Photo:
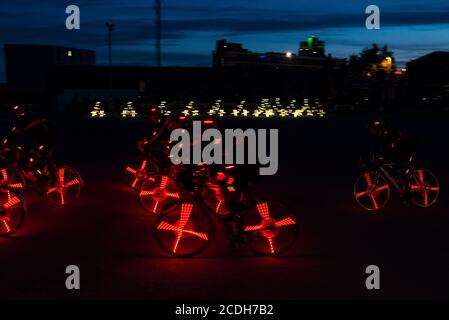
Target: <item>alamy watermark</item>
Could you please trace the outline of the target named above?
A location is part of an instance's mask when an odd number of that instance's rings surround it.
[[[70,5],[66,7],[66,9],[65,13],[69,15],[66,19],[66,24],[65,22],[66,27],[69,31],[74,29],[79,30],[80,28],[80,10],[78,6],[76,5]]]
[[[366,267],[365,272],[369,276],[366,278],[365,285],[368,290],[380,290],[380,269],[378,266],[374,265],[370,265]]]
[[[68,276],[65,281],[65,285],[68,290],[79,290],[80,288],[80,270],[78,266],[74,265],[70,265],[66,267],[65,272]]]
[[[277,129],[246,129],[245,131],[241,129],[225,129],[223,136],[220,130],[213,128],[209,128],[202,131],[201,121],[193,121],[192,138],[190,132],[184,129],[176,129],[171,132],[170,140],[178,143],[171,148],[170,157],[173,164],[195,164],[204,163],[208,165],[217,164],[225,164],[229,165],[238,164],[246,164],[261,165],[259,171],[260,175],[273,175],[277,173],[278,169],[278,138],[279,134]],[[203,142],[207,143],[203,149]]]
[[[380,8],[376,5],[370,5],[366,8],[365,13],[370,15],[366,18],[365,25],[368,30],[373,30],[373,29],[377,30],[380,29]]]

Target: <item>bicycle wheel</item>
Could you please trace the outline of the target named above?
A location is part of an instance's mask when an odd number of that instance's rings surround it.
[[[151,176],[144,181],[141,186],[139,193],[139,198],[141,203],[145,210],[151,213],[158,214],[171,202],[181,199],[181,194],[180,189],[177,184],[173,179],[168,176],[159,174]]]
[[[298,235],[299,227],[296,219],[290,211],[283,204],[269,201],[261,202],[251,208],[246,215],[243,216],[243,230],[245,238],[250,249],[261,255],[275,256],[286,252],[295,242]]]
[[[84,185],[82,179],[80,175],[75,169],[65,166],[57,166],[54,170],[49,182],[46,187],[46,196],[49,201],[54,204],[58,206],[67,206],[73,204],[79,198],[82,189]]]
[[[388,201],[390,197],[390,187],[388,183],[384,177],[377,172],[364,172],[356,181],[354,188],[354,195],[355,199],[360,206],[364,209],[368,211],[374,211],[379,210],[385,206]]]
[[[412,196],[411,201],[416,205],[422,207],[429,207],[435,204],[438,198],[440,190],[439,181],[433,173],[428,170],[424,169],[418,169],[413,172],[413,180],[410,184],[410,189]]]
[[[143,156],[137,156],[126,164],[124,171],[124,177],[126,182],[128,186],[135,190],[139,190],[142,183],[147,178],[151,175],[158,173],[158,167],[153,160]]]
[[[20,194],[23,194],[26,188],[26,180],[18,170],[11,167],[1,166],[0,169],[0,187],[6,187],[12,189],[16,191]]]
[[[11,235],[19,230],[24,220],[26,209],[23,199],[19,193],[11,189],[5,188],[0,188],[0,236],[7,236]]]
[[[172,255],[178,257],[190,257],[198,254],[205,250],[209,244],[213,233],[213,225],[210,216],[203,210],[195,204],[183,200],[170,203],[158,217],[155,226],[155,233],[159,243],[163,249]]]

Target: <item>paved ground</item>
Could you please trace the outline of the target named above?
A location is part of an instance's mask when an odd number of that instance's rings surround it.
[[[442,187],[441,201],[433,208],[421,209],[402,203],[394,195],[387,209],[374,215],[361,211],[352,199],[352,185],[357,174],[360,151],[365,144],[364,129],[368,117],[341,115],[324,119],[247,121],[232,124],[246,126],[280,127],[281,145],[280,170],[277,176],[263,178],[254,192],[285,202],[297,213],[301,226],[301,233],[297,245],[283,258],[261,258],[244,249],[234,250],[227,247],[221,226],[217,223],[218,237],[208,250],[197,258],[180,260],[169,257],[159,248],[151,231],[154,219],[141,208],[135,195],[123,183],[121,170],[124,161],[133,154],[133,141],[145,133],[145,122],[140,120],[62,118],[55,120],[60,128],[64,142],[57,155],[59,163],[74,166],[83,174],[86,186],[83,196],[74,207],[61,209],[53,206],[32,192],[26,194],[29,212],[22,230],[12,237],[0,239],[0,298],[77,298],[214,299],[394,298],[449,298],[449,198],[446,187],[449,181],[447,141],[449,131],[447,116],[402,116],[395,119],[397,125],[414,132],[420,137],[419,160],[434,171],[440,178]],[[65,289],[65,266],[76,263],[81,269],[81,291],[70,292]],[[376,263],[381,269],[381,291],[370,292],[365,289],[365,266]],[[0,132],[5,130],[7,122],[1,121]]]

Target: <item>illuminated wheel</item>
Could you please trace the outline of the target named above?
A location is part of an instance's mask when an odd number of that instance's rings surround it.
[[[388,183],[384,177],[377,172],[366,172],[359,177],[356,181],[354,188],[354,196],[358,204],[364,209],[368,211],[374,211],[382,209],[386,204],[390,197],[390,187]]]
[[[69,167],[64,166],[60,166],[55,168],[54,172],[50,178],[50,180],[46,188],[46,196],[49,201],[54,204],[58,206],[67,206],[73,204],[79,198],[82,189],[84,185],[81,177],[79,173],[74,169]]]
[[[137,156],[126,164],[124,171],[124,177],[126,182],[132,189],[139,190],[140,187],[143,181],[147,179],[151,175],[155,174],[159,172],[158,167],[154,161],[143,156]]]
[[[210,217],[206,212],[196,205],[187,201],[177,201],[168,205],[164,211],[159,215],[155,225],[155,234],[162,248],[169,253],[177,257],[188,257],[196,255],[206,249],[210,242],[213,232],[213,225]]]
[[[20,194],[14,190],[6,188],[0,188],[0,236],[7,236],[11,235],[19,230],[24,220],[26,210],[24,201]]]
[[[298,236],[299,227],[296,219],[290,211],[283,204],[269,201],[264,202],[260,202],[249,210],[243,217],[243,230],[245,238],[250,249],[261,255],[275,256],[283,253],[293,246]]]
[[[439,181],[433,173],[428,170],[424,169],[419,169],[414,171],[411,184],[410,182],[410,189],[412,196],[411,201],[416,205],[422,207],[429,207],[436,203],[438,199],[439,194],[440,190]]]
[[[180,189],[177,184],[173,179],[168,176],[159,174],[151,176],[142,183],[141,188],[139,192],[139,198],[141,203],[145,210],[151,213],[158,214],[171,202],[181,199],[181,193]]]
[[[26,181],[25,179],[19,171],[11,167],[1,166],[0,169],[0,187],[6,187],[12,189],[16,191],[20,194],[23,194],[26,188]]]

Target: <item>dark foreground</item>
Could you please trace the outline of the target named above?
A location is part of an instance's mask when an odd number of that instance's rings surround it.
[[[153,218],[142,209],[135,194],[122,183],[122,163],[134,154],[134,141],[145,133],[145,121],[137,120],[63,118],[56,120],[63,137],[57,157],[59,163],[74,166],[84,176],[86,186],[82,198],[71,208],[56,208],[31,191],[26,196],[29,212],[23,227],[13,238],[0,238],[0,298],[14,299],[81,298],[87,299],[116,298],[173,299],[279,299],[420,298],[449,298],[449,195],[446,190],[449,180],[449,155],[446,138],[449,134],[448,117],[405,116],[396,120],[397,125],[414,132],[420,137],[419,160],[439,176],[442,187],[440,202],[433,208],[421,209],[400,202],[394,194],[387,208],[377,214],[368,214],[357,207],[352,197],[352,186],[358,171],[359,151],[364,142],[365,117],[340,116],[323,119],[295,120],[264,120],[236,123],[232,125],[279,127],[281,143],[280,168],[278,175],[261,179],[254,193],[286,202],[297,214],[302,228],[297,244],[286,256],[279,258],[260,258],[244,248],[237,250],[227,247],[222,227],[216,222],[217,238],[204,254],[192,259],[175,259],[168,256],[159,248],[152,233]],[[68,291],[65,287],[65,267],[73,263],[81,268],[81,291]],[[365,268],[371,264],[379,265],[381,272],[381,290],[373,292],[365,288]],[[4,131],[6,122],[1,120],[0,131]]]

